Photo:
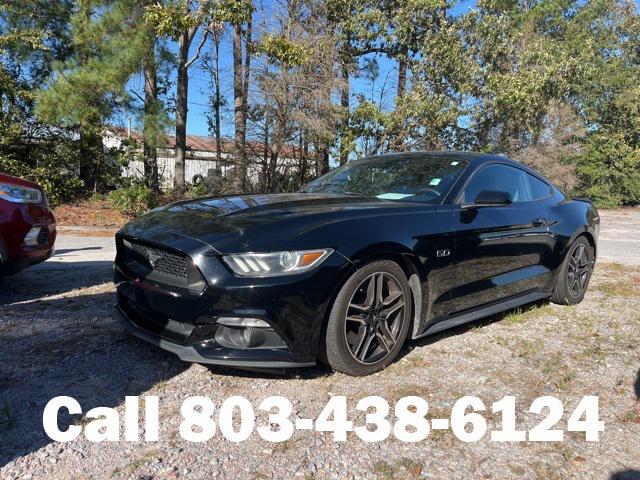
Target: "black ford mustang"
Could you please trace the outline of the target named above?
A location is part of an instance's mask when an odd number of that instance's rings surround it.
[[[416,338],[544,298],[563,304],[577,304],[584,296],[594,264],[599,226],[598,212],[588,201],[568,198],[535,171],[504,157],[478,154],[430,152],[386,155],[353,161],[309,183],[299,193],[208,198],[177,203],[156,209],[126,225],[116,236],[117,256],[114,267],[119,311],[124,325],[137,336],[172,352],[185,361],[250,368],[308,367],[320,360],[347,374],[364,375],[380,370],[395,359],[407,338]]]

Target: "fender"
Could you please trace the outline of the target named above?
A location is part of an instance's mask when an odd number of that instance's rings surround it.
[[[392,259],[399,264],[406,274],[411,291],[412,297],[412,325],[410,328],[410,338],[417,338],[424,329],[426,322],[426,318],[423,318],[423,312],[428,311],[428,305],[425,304],[429,298],[427,286],[427,278],[429,269],[408,247],[402,244],[391,242],[384,242],[371,245],[359,251],[350,259],[354,265],[356,269],[365,264],[378,258]]]

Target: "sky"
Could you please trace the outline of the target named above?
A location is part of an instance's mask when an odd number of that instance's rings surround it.
[[[208,96],[213,89],[210,85],[212,75],[206,71],[201,61],[196,61],[189,71],[189,96],[187,127],[188,134],[209,136],[207,117],[211,110],[208,104]],[[227,30],[222,42],[220,52],[220,64],[223,95],[227,101],[227,109],[223,111],[222,126],[222,135],[231,138],[233,134],[233,115],[232,108],[233,104],[232,87],[232,57],[230,35]],[[352,77],[350,81],[351,92],[352,96],[362,94],[368,98],[373,95],[377,99],[383,86],[387,89],[394,88],[397,76],[397,64],[382,55],[378,55],[379,76],[374,84],[362,77],[358,78]],[[258,0],[258,6],[254,16],[254,29],[258,29],[261,18],[268,18],[278,0]],[[475,6],[477,0],[459,0],[449,12],[452,15],[464,14]],[[119,126],[126,127],[131,118],[133,128],[139,128],[138,119],[122,115],[114,117],[112,123]],[[130,80],[128,89],[142,95],[144,85],[142,75],[138,75]],[[194,53],[201,37],[195,37],[190,54]],[[169,94],[172,98],[175,94],[175,78],[171,78],[173,88]],[[640,11],[640,0],[634,0],[636,5]]]
[[[213,90],[211,86],[211,73],[206,71],[202,61],[196,61],[189,71],[189,82],[187,130],[189,134],[206,136],[210,135],[208,128],[207,116],[211,111],[208,96]],[[220,48],[220,64],[223,95],[227,101],[227,107],[222,119],[222,136],[233,137],[233,116],[232,108],[233,104],[232,87],[232,56],[230,35],[227,31]],[[378,55],[377,59],[379,67],[379,76],[373,87],[373,93],[376,99],[381,89],[384,85],[387,90],[395,84],[397,73],[397,64],[384,56]],[[369,80],[362,78],[351,78],[350,83],[352,95],[362,94],[369,98],[372,94],[372,84]],[[257,11],[254,15],[254,28],[258,28],[261,19],[270,16],[275,0],[262,0],[258,5]],[[112,123],[118,126],[127,127],[130,120],[133,128],[140,128],[139,120],[126,114],[114,116]],[[450,13],[454,15],[464,13],[475,6],[475,0],[464,0],[456,2]],[[144,85],[142,75],[137,75],[131,79],[127,87],[130,92],[136,92],[142,96]],[[191,54],[194,53],[201,37],[197,35],[192,45]],[[175,85],[169,95],[175,95]],[[173,77],[171,83],[176,84]]]

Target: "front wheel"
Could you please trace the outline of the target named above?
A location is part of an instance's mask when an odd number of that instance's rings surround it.
[[[388,260],[373,261],[359,269],[349,278],[340,291],[332,307],[327,326],[325,340],[326,361],[333,369],[355,376],[369,375],[385,368],[396,358],[404,343],[409,328],[411,311],[411,296],[409,284],[403,271],[396,263]]]
[[[593,249],[588,241],[585,237],[582,236],[577,238],[568,251],[567,255],[564,260],[559,273],[554,290],[552,300],[555,303],[563,305],[572,305],[580,303],[583,299],[586,292],[593,269],[594,261],[594,254]]]

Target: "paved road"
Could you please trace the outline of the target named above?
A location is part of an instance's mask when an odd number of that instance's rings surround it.
[[[115,245],[113,237],[96,237],[92,236],[86,237],[74,235],[72,236],[67,234],[63,231],[58,237],[56,243],[56,253],[50,260],[40,267],[46,267],[50,264],[61,264],[74,263],[86,261],[113,261],[115,257]]]
[[[599,261],[611,261],[632,266],[640,266],[640,208],[632,209],[610,210],[601,210],[601,230],[599,240]]]

